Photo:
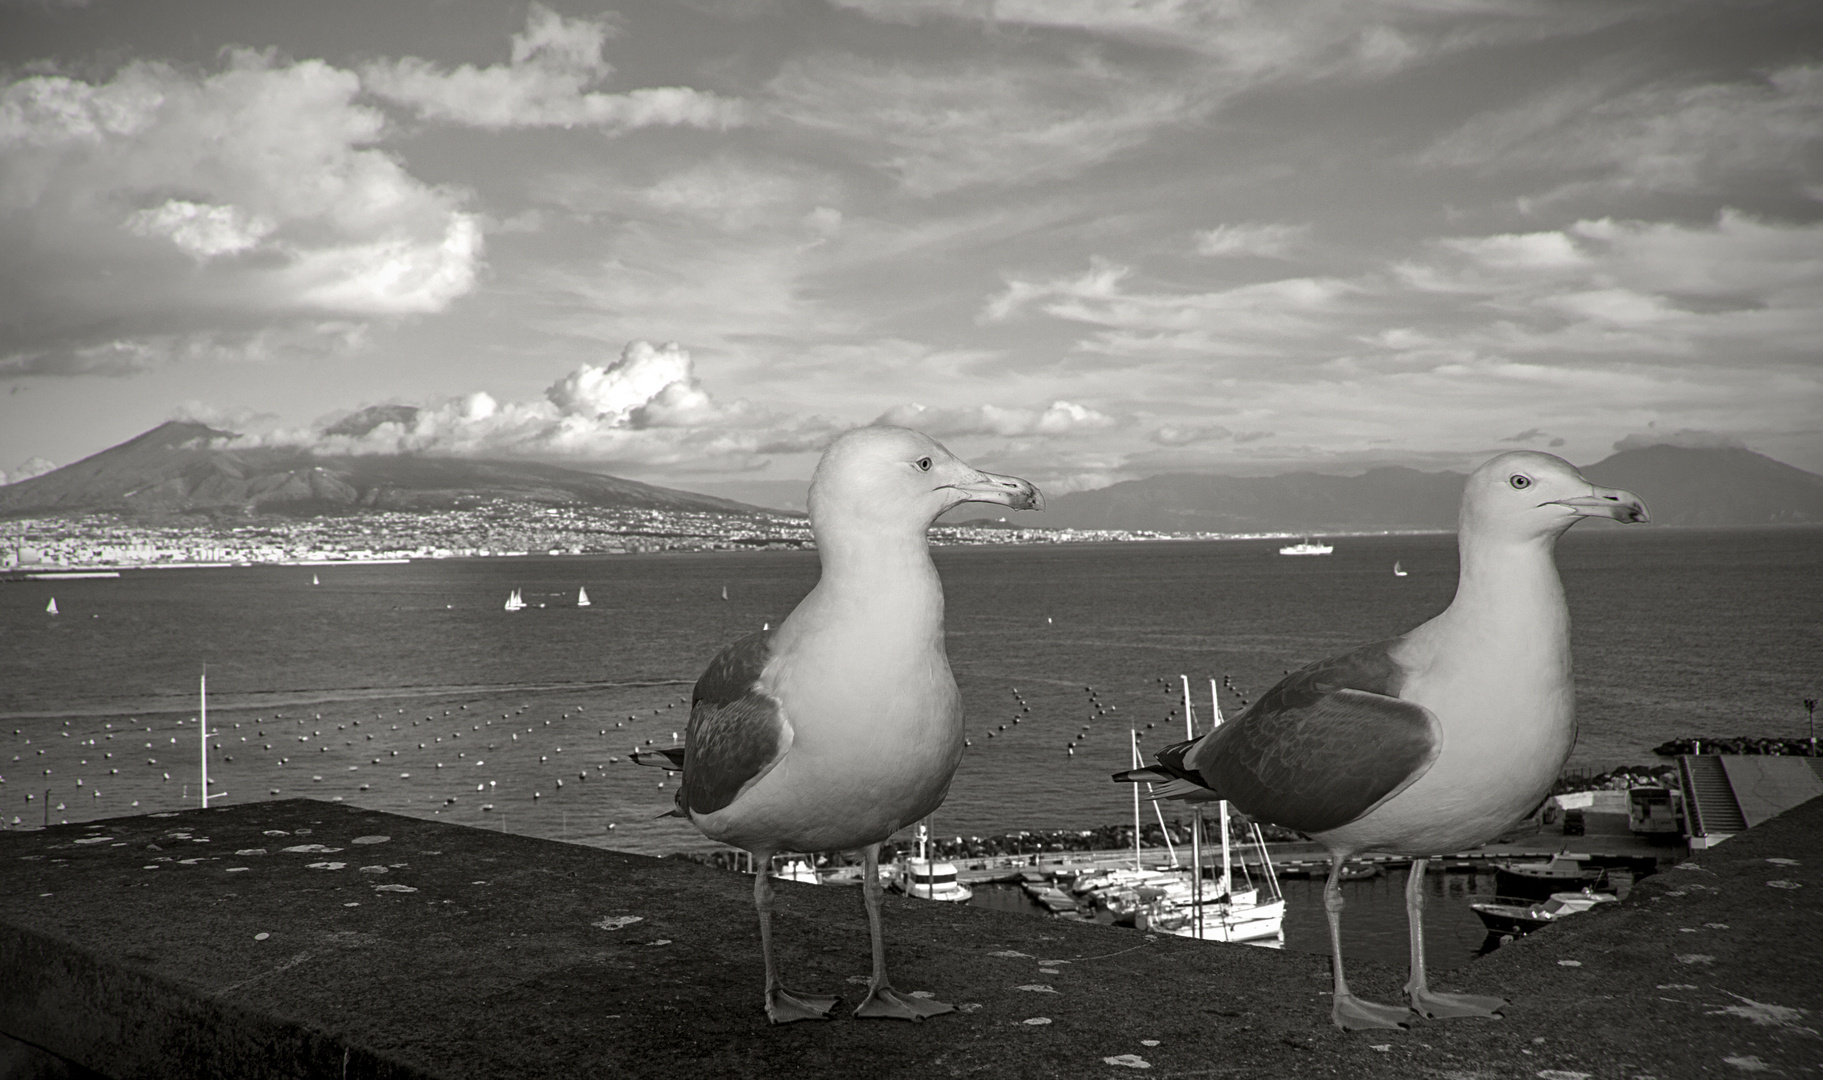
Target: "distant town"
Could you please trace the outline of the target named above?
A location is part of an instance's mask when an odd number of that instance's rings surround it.
[[[736,514],[574,506],[498,500],[434,513],[373,511],[337,516],[294,517],[278,515],[217,516],[185,515],[151,519],[102,514],[0,521],[0,571],[166,567],[209,565],[283,564],[447,558],[813,548],[807,517],[785,513]],[[937,545],[1132,541],[1193,538],[1158,532],[1021,528],[1001,521],[984,520],[935,526],[930,536]]]

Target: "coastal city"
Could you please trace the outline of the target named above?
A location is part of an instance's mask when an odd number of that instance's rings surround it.
[[[352,515],[301,517],[276,515],[218,516],[190,515],[148,519],[106,514],[20,519],[0,524],[0,571],[60,570],[401,560],[412,559],[806,548],[814,546],[806,516],[781,512],[747,514],[551,505],[493,499],[439,512],[371,511]],[[933,527],[930,540],[935,545],[1094,542],[1196,538],[1146,531],[1023,528],[990,518]]]

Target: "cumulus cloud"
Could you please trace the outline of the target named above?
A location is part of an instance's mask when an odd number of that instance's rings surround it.
[[[223,71],[208,75],[149,61],[134,61],[100,83],[52,73],[20,77],[0,88],[0,325],[0,373],[57,374],[133,370],[285,324],[291,337],[314,337],[311,328],[344,319],[439,312],[473,287],[483,248],[480,227],[458,193],[421,182],[375,144],[385,129],[382,115],[357,103],[358,78],[319,61],[284,63],[265,53],[231,52]]]
[[[1076,403],[1059,400],[1042,409],[1005,407],[990,404],[954,407],[928,407],[915,403],[895,406],[882,414],[873,422],[914,428],[937,437],[984,435],[1007,437],[1052,436],[1107,429],[1115,424],[1114,418]]]
[[[1647,432],[1631,434],[1613,443],[1614,451],[1636,450],[1661,445],[1694,449],[1746,449],[1745,442],[1734,436],[1710,431],[1692,429],[1684,429],[1669,433]]]
[[[539,400],[512,402],[480,390],[426,405],[394,404],[373,406],[304,431],[286,430],[247,438],[246,445],[291,445],[328,455],[405,453],[438,456],[524,458],[580,462],[619,467],[661,467],[674,471],[722,471],[748,469],[764,464],[764,455],[818,451],[841,428],[826,419],[779,416],[743,402],[717,402],[697,378],[689,352],[676,343],[632,342],[608,365],[583,364],[554,381]]]
[[[370,93],[412,110],[422,118],[488,129],[593,127],[613,132],[656,126],[682,126],[722,129],[742,122],[744,109],[741,103],[685,87],[642,88],[623,93],[609,93],[587,89],[605,80],[613,70],[601,55],[612,28],[606,19],[567,19],[541,4],[532,3],[524,32],[513,35],[510,63],[482,67],[466,64],[446,70],[427,60],[411,57],[372,62],[361,69],[363,84]]]
[[[1307,225],[1263,224],[1221,225],[1195,233],[1196,250],[1199,254],[1216,257],[1257,256],[1283,258],[1307,239],[1311,228]]]
[[[36,456],[26,460],[11,470],[0,470],[0,486],[21,482],[55,470],[58,466],[48,459]]]

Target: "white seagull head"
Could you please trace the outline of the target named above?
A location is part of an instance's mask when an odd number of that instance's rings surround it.
[[[1644,502],[1630,491],[1595,486],[1568,462],[1553,455],[1530,451],[1515,451],[1499,455],[1485,463],[1468,477],[1461,505],[1460,530],[1517,540],[1555,538],[1582,517],[1607,517],[1627,524],[1651,520]]]
[[[1042,495],[1030,481],[986,472],[966,464],[934,439],[911,429],[880,425],[854,429],[841,435],[825,451],[810,482],[809,509],[813,523],[832,524],[838,521],[866,522],[888,527],[899,526],[922,531],[943,512],[964,502],[990,502],[1016,509],[1043,509]]]

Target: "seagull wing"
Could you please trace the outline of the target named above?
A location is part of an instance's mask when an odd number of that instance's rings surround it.
[[[685,743],[682,783],[676,795],[677,808],[685,814],[710,814],[727,806],[784,759],[794,735],[779,700],[759,688],[759,677],[771,657],[772,631],[762,631],[740,639],[719,653],[696,683]]]
[[[1162,763],[1170,758],[1176,772],[1255,817],[1309,833],[1322,833],[1363,817],[1422,777],[1442,750],[1442,728],[1436,716],[1424,707],[1397,697],[1402,672],[1385,643],[1376,643],[1292,672],[1239,717],[1193,743],[1171,747],[1159,754]]]

